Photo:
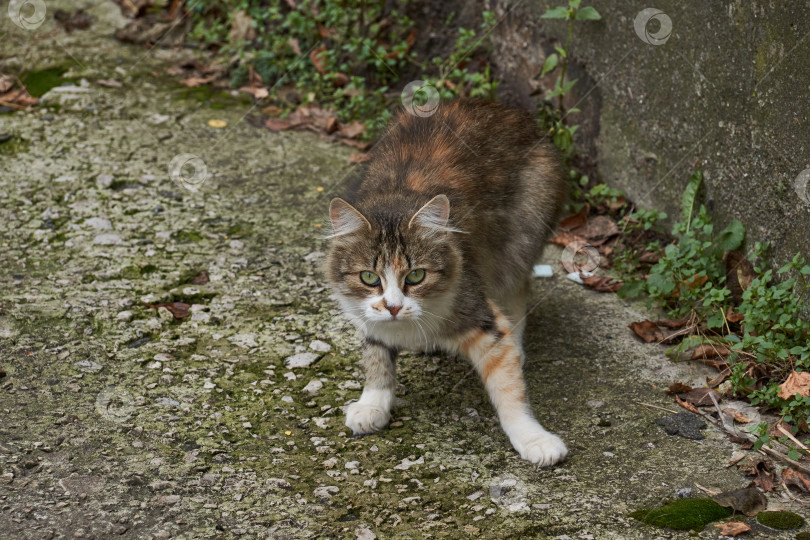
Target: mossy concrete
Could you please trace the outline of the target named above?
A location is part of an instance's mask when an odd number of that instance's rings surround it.
[[[748,481],[726,463],[736,448],[711,427],[702,442],[667,435],[653,420],[669,413],[641,404],[675,407],[662,390],[672,381],[701,384],[708,372],[696,365],[671,363],[660,348],[637,343],[626,326],[649,313],[563,279],[553,249],[546,256],[558,275],[537,283],[527,329],[527,375],[537,416],[570,444],[570,459],[551,469],[538,469],[519,459],[501,430],[478,380],[462,360],[440,356],[404,356],[401,361],[398,405],[390,429],[357,439],[343,425],[343,406],[360,395],[359,341],[329,297],[317,268],[326,246],[321,234],[329,198],[348,172],[350,150],[306,133],[275,133],[249,125],[245,115],[257,114],[237,96],[223,107],[189,94],[163,75],[179,54],[121,46],[109,36],[122,22],[111,2],[91,8],[96,21],[90,30],[69,35],[54,30],[51,19],[35,33],[23,33],[2,17],[4,70],[23,63],[33,69],[76,62],[65,75],[79,81],[79,88],[51,92],[38,108],[0,116],[0,127],[22,142],[0,155],[0,264],[0,530],[4,537],[57,538],[373,537],[666,538],[676,533],[651,528],[627,516],[634,510],[653,507],[696,484],[723,489],[742,488]],[[169,180],[169,162],[183,152],[203,159],[210,176],[195,192]],[[193,304],[191,317],[181,320],[143,304],[172,301]],[[310,367],[287,369],[283,360],[302,351],[318,355]],[[789,500],[774,498],[770,508],[791,508]],[[123,88],[100,86],[98,80],[118,80]],[[211,119],[227,121],[226,129],[208,127]],[[203,270],[209,282],[193,283]]]
[[[708,205],[721,227],[738,218],[748,227],[748,250],[756,241],[771,241],[774,247],[774,264],[780,265],[799,252],[810,259],[810,190],[801,172],[810,169],[810,8],[807,2],[732,1],[714,2],[683,2],[665,0],[647,4],[623,0],[586,3],[597,7],[603,20],[576,23],[570,76],[579,80],[567,103],[583,110],[567,119],[580,126],[577,146],[584,153],[579,164],[588,166],[590,175],[625,191],[637,204],[666,211],[671,218],[679,219],[681,195],[691,173],[702,169],[706,183],[698,201]],[[560,1],[518,2],[499,0],[479,4],[494,10],[500,22],[493,31],[493,62],[496,75],[505,81],[500,90],[504,99],[532,109],[557,75],[538,77],[546,55],[567,36],[566,22],[540,18],[548,7]],[[657,8],[671,21],[672,33],[662,45],[651,45],[635,34],[634,21],[643,8]],[[646,27],[654,34],[660,29],[660,23],[651,19]]]

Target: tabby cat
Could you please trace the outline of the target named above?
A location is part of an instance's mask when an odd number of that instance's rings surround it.
[[[371,152],[370,159],[344,195],[331,201],[332,244],[324,268],[335,297],[361,334],[366,383],[359,400],[347,406],[346,424],[356,434],[374,433],[387,425],[395,395],[395,358],[401,349],[424,351],[441,350],[466,357],[477,370],[500,419],[501,426],[522,458],[545,467],[564,459],[568,451],[560,437],[546,431],[533,416],[522,372],[522,342],[531,272],[558,217],[564,197],[564,172],[553,147],[540,139],[534,120],[524,113],[492,102],[459,100],[440,104],[433,115],[422,117],[403,111]]]

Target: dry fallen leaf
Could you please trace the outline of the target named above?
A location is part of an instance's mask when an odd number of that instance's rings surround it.
[[[718,402],[720,401],[721,397],[720,393],[716,390],[708,388],[696,388],[680,396],[685,401],[699,407],[708,406],[713,406],[713,402],[710,396],[713,395]]]
[[[227,122],[223,120],[216,119],[212,119],[208,121],[208,126],[214,128],[223,128],[227,126]]]
[[[675,398],[676,402],[681,406],[686,409],[696,414],[700,414],[697,408],[693,405],[681,399],[676,395]]]
[[[367,161],[370,159],[370,155],[367,153],[355,153],[350,155],[349,160],[350,163],[362,163]]]
[[[733,417],[736,422],[745,423],[750,423],[751,419],[747,417],[740,412],[735,409],[731,408],[725,408],[727,409],[722,409],[722,413],[723,412]]]
[[[803,397],[810,397],[810,373],[806,372],[799,372],[793,371],[788,377],[786,381],[779,386],[780,390],[778,396],[783,399],[788,399],[793,398],[797,393]]]
[[[798,488],[801,491],[806,493],[810,491],[810,476],[802,472],[789,468],[784,468],[781,473],[782,478],[786,485]]]
[[[360,121],[355,121],[350,124],[346,125],[340,126],[340,132],[344,137],[351,138],[355,138],[364,133],[365,131],[365,127]]]
[[[697,346],[693,352],[691,359],[694,360],[715,358],[727,356],[730,352],[728,348],[709,344],[702,344]]]
[[[211,76],[207,77],[191,77],[181,80],[180,83],[189,87],[195,87],[212,82],[216,79],[216,76]]]
[[[638,322],[634,322],[629,325],[629,328],[639,337],[644,341],[648,343],[657,342],[663,340],[663,334],[660,328],[654,323],[648,320]]]
[[[248,93],[252,95],[257,99],[263,99],[269,96],[269,92],[267,88],[261,87],[255,87],[246,86],[238,88],[241,93],[242,92]]]
[[[587,242],[585,239],[570,232],[563,232],[553,237],[549,240],[550,242],[560,246],[565,247],[574,242],[582,243],[581,244],[586,246]]]
[[[743,522],[736,521],[738,522],[730,522],[719,524],[714,525],[715,527],[720,529],[719,534],[726,536],[736,536],[750,531],[751,527]]]
[[[585,285],[599,292],[616,292],[625,284],[621,281],[607,276],[585,276],[580,273],[580,277]]]
[[[6,105],[14,108],[23,109],[36,104],[38,102],[38,98],[31,96],[24,87],[19,89],[13,90],[0,95],[0,105]]]
[[[163,307],[170,311],[174,317],[179,319],[184,318],[189,316],[190,312],[189,311],[191,305],[179,302],[171,302],[169,303],[161,303],[155,304],[143,303],[147,307],[157,309]]]
[[[587,216],[590,209],[589,205],[587,204],[577,213],[569,216],[563,219],[559,224],[559,228],[563,231],[567,231],[569,232],[584,226],[588,220]]]
[[[680,382],[675,382],[669,385],[669,389],[665,392],[668,394],[684,393],[692,390],[692,387],[687,385]]]
[[[109,80],[101,79],[96,81],[96,83],[102,86],[112,88],[122,88],[123,86],[124,85],[120,82],[115,80]]]

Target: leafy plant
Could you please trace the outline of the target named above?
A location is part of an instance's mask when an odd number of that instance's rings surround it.
[[[569,0],[568,6],[558,6],[550,8],[540,17],[546,19],[562,19],[568,21],[568,31],[564,46],[555,46],[555,52],[547,56],[541,71],[541,76],[545,76],[555,71],[559,71],[553,88],[546,93],[544,102],[541,106],[539,112],[541,125],[550,135],[554,143],[561,151],[566,158],[571,158],[574,152],[573,137],[579,126],[569,125],[564,121],[567,116],[580,111],[574,107],[566,111],[564,103],[565,95],[569,93],[576,83],[577,79],[566,81],[566,75],[571,54],[574,28],[576,21],[600,20],[601,16],[596,9],[590,6],[581,6],[581,0]],[[552,102],[555,98],[559,101],[556,110]]]

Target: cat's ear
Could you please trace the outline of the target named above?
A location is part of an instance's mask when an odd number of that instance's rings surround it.
[[[329,210],[332,227],[332,231],[331,238],[354,233],[366,227],[371,232],[371,226],[367,219],[356,209],[351,205],[341,198],[335,198],[331,201]]]
[[[415,225],[418,225],[437,232],[462,232],[452,227],[448,226],[448,222],[450,210],[450,204],[447,196],[441,194],[436,196],[423,206],[411,219],[408,226],[410,228]]]

